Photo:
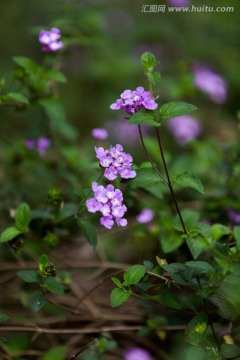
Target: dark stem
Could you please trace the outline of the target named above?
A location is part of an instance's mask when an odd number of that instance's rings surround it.
[[[167,177],[168,186],[170,190],[175,206],[185,235],[188,235],[187,230],[182,217],[181,212],[179,208],[175,194],[173,190],[173,189],[169,174],[165,159],[162,145],[161,141],[159,128],[156,128],[156,130],[157,138],[161,155],[165,172]]]
[[[146,155],[153,168],[157,174],[166,186],[169,186],[168,182],[165,180],[161,174],[152,160],[148,152],[144,142],[142,132],[141,127],[139,124],[138,127],[141,143],[142,145]]]
[[[185,235],[188,235],[188,233],[180,211],[174,191],[172,185],[167,166],[165,159],[161,140],[159,128],[156,128],[156,130],[157,138],[161,155],[163,163],[163,164],[167,178],[168,184],[177,212],[183,229]],[[203,303],[205,312],[207,316],[214,340],[215,340],[218,348],[219,350],[219,343],[213,324],[211,317],[209,313],[207,301],[203,298]],[[201,284],[200,279],[201,278],[197,277],[197,281],[200,290],[202,288]]]

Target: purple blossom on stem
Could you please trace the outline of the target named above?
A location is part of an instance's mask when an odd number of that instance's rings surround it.
[[[196,86],[198,88],[209,95],[212,101],[216,103],[221,104],[225,102],[227,97],[227,85],[225,81],[221,76],[217,74],[207,67],[203,66],[197,66],[193,69],[194,79],[194,83]]]
[[[120,144],[114,145],[116,146],[111,146],[109,150],[105,150],[104,148],[100,147],[95,147],[96,156],[100,161],[100,165],[105,168],[104,175],[107,179],[111,180],[111,181],[116,179],[118,174],[119,174],[121,178],[128,179],[136,177],[136,172],[132,168],[132,162],[133,160],[131,155],[124,152],[123,148]]]
[[[144,209],[137,215],[136,220],[140,223],[144,223],[142,224],[148,223],[152,221],[154,217],[154,212],[150,209],[146,208]]]
[[[152,355],[151,357],[150,353],[146,350],[142,348],[135,347],[127,349],[124,352],[124,360],[153,360]]]
[[[97,128],[93,129],[91,133],[94,138],[98,140],[104,140],[108,138],[108,133],[106,129],[102,128]]]
[[[62,48],[63,48],[63,43],[60,41],[59,40],[61,37],[60,30],[57,28],[53,28],[49,31],[43,30],[40,31],[39,36],[39,41],[42,45],[42,51],[45,52],[55,52]]]
[[[126,90],[120,95],[121,99],[116,100],[116,102],[109,107],[113,110],[117,110],[122,109],[126,112],[131,115],[143,109],[150,110],[155,110],[158,106],[150,91],[145,91],[143,87],[137,87],[136,90],[132,91],[130,90]]]
[[[105,187],[93,181],[92,185],[92,189],[94,193],[94,198],[91,198],[86,201],[86,206],[89,212],[93,213],[100,212],[101,215],[100,222],[105,228],[110,229],[112,228],[115,221],[118,226],[127,226],[127,219],[123,218],[126,211],[127,211],[127,207],[123,203],[123,197],[122,193],[119,189],[115,189],[113,185],[110,184]]]
[[[197,138],[201,133],[202,128],[200,123],[199,123],[197,119],[189,115],[184,115],[178,117],[172,118],[167,121],[167,126],[169,130],[179,144],[183,146],[189,142]]]

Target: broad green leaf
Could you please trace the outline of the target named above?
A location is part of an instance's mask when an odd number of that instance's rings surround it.
[[[83,220],[78,220],[77,222],[80,227],[80,228],[82,232],[86,238],[87,240],[93,248],[95,248],[97,244],[97,235],[95,227],[91,224],[91,222]]]
[[[59,213],[56,220],[61,221],[67,218],[72,217],[76,214],[78,208],[76,204],[72,203],[66,203],[59,211]]]
[[[13,61],[19,66],[25,69],[27,73],[32,73],[32,72],[37,70],[38,66],[33,60],[26,57],[18,56],[14,57],[13,56]]]
[[[166,119],[176,117],[187,114],[197,109],[197,107],[191,104],[179,101],[175,101],[177,102],[170,102],[165,104],[160,107],[160,118],[162,119]]]
[[[240,226],[235,226],[234,229],[234,237],[236,240],[236,245],[238,250],[240,250]]]
[[[218,240],[225,235],[229,235],[231,232],[229,228],[228,227],[221,224],[213,224],[215,225],[211,226],[211,234],[212,238],[216,241]]]
[[[208,324],[207,322],[207,318],[205,314],[199,314],[195,316],[189,323],[187,331],[189,339],[189,342],[193,345],[200,344],[204,338],[206,334]]]
[[[49,260],[47,255],[43,254],[42,254],[39,259],[39,268],[40,272],[44,271],[45,269],[49,264]]]
[[[62,83],[66,83],[67,81],[66,77],[65,76],[62,72],[55,70],[49,70],[46,75],[52,80]]]
[[[10,320],[10,317],[4,313],[3,314],[0,310],[0,323],[1,323],[8,320],[9,318]]]
[[[203,261],[189,261],[184,264],[187,265],[187,267],[191,268],[199,272],[199,274],[206,273],[210,273],[214,271],[213,267],[208,263]]]
[[[186,350],[185,355],[185,359],[188,360],[204,360],[205,358],[205,350],[201,348],[198,348],[194,346],[191,347]]]
[[[37,284],[40,280],[40,276],[38,272],[39,271],[31,270],[21,270],[23,271],[19,271],[17,274],[21,279],[28,283],[32,283],[37,282]]]
[[[65,360],[66,358],[67,352],[67,348],[64,346],[61,346],[50,349],[45,355],[44,354],[43,360]]]
[[[55,132],[70,140],[72,140],[76,138],[76,133],[74,129],[66,120],[66,116],[64,108],[60,100],[52,97],[49,97],[49,98],[42,100],[39,102],[40,104],[44,109],[50,121],[51,126]]]
[[[192,238],[188,236],[186,240],[186,242],[193,257],[195,259],[204,251],[204,247],[203,247],[201,239],[198,237],[196,237]]]
[[[187,209],[185,209],[181,211],[181,213],[185,226],[189,232],[191,229],[195,228],[200,225],[199,224],[198,222],[200,218],[200,213],[196,211],[194,211]],[[179,231],[182,232],[183,232],[183,228],[178,215],[176,215],[174,221],[174,228]],[[200,228],[199,229],[200,231]]]
[[[146,272],[146,269],[144,265],[134,265],[130,267],[124,272],[124,285],[133,285],[138,283],[144,276]]]
[[[30,221],[30,209],[28,205],[29,204],[23,203],[17,208],[15,216],[15,222],[16,226],[20,231],[25,232],[27,229],[29,225]]]
[[[203,194],[204,194],[204,188],[199,178],[194,174],[190,172],[186,171],[184,172],[179,174],[173,178],[173,183],[175,183],[181,186],[189,188],[192,188],[198,191]]]
[[[148,78],[149,80],[152,84],[152,85],[156,86],[160,83],[161,77],[161,75],[159,71],[155,72],[151,74],[148,74]]]
[[[140,125],[153,126],[158,127],[162,125],[160,123],[156,121],[156,117],[154,111],[150,110],[140,110],[131,116],[128,122],[129,125]]]
[[[136,170],[136,177],[132,179],[126,181],[127,184],[131,186],[134,186],[142,188],[147,189],[154,187],[155,187],[158,185],[163,185],[163,183],[162,181],[157,174],[152,168],[142,168]]]
[[[14,227],[10,227],[3,231],[0,237],[0,243],[8,242],[9,241],[15,238],[20,234],[23,232],[21,231],[15,227],[13,226]]]
[[[219,293],[226,299],[229,304],[231,304],[233,312],[235,312],[235,315],[240,315],[240,288],[239,275],[233,274],[226,276],[219,289]]]
[[[31,307],[32,311],[36,312],[40,310],[40,309],[44,307],[47,301],[45,296],[41,293],[37,293],[33,295],[32,295],[29,300],[29,306]]]
[[[162,248],[162,249],[165,254],[170,253],[173,251],[174,251],[180,247],[184,241],[180,236],[175,236],[172,234],[168,235],[168,236],[160,234],[159,238]]]
[[[174,309],[178,309],[182,308],[182,302],[179,297],[178,297],[170,291],[168,290],[170,289],[166,289],[162,291],[161,290],[160,297],[160,303],[166,306]]]
[[[15,102],[20,104],[29,105],[29,101],[28,101],[27,97],[20,93],[10,92],[1,96],[1,101],[4,103],[10,103]]]
[[[126,290],[118,288],[116,288],[111,292],[110,297],[111,306],[113,307],[117,307],[121,305],[126,302],[131,295],[131,290]]]
[[[222,344],[221,347],[221,355],[225,358],[229,359],[230,358],[240,358],[240,347],[236,345],[228,344]]]
[[[45,287],[51,292],[58,295],[63,295],[64,293],[64,289],[62,285],[59,282],[56,277],[47,277],[44,281],[44,287]]]
[[[168,272],[173,273],[181,271],[184,271],[186,269],[186,265],[179,263],[172,263],[170,264],[165,264],[162,266],[164,270]]]
[[[116,286],[120,288],[122,285],[122,284],[118,278],[114,277],[111,278],[111,279],[114,283]]]
[[[149,52],[146,52],[141,55],[141,62],[143,67],[146,72],[152,72],[155,67],[159,62],[158,62],[153,54]]]

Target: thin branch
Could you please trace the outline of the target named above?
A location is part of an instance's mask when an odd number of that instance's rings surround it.
[[[140,134],[141,143],[145,152],[146,155],[154,170],[166,186],[168,186],[168,183],[167,182],[161,174],[152,160],[151,157],[148,152],[144,142],[142,133],[141,128],[140,124],[139,126],[138,124],[139,136]]]

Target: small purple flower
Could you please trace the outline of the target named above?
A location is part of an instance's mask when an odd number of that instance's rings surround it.
[[[155,100],[152,96],[150,91],[145,91],[143,87],[137,87],[136,90],[132,91],[130,90],[126,90],[120,95],[121,99],[116,100],[116,102],[109,107],[113,110],[117,110],[122,109],[126,112],[131,115],[143,109],[150,110],[155,110],[158,106],[157,102],[156,104]]]
[[[152,221],[154,217],[154,212],[150,209],[146,208],[144,209],[140,212],[140,213],[136,218],[136,220],[140,223],[144,223],[142,224],[148,223]]]
[[[104,172],[104,176],[108,179],[112,181],[116,179],[118,174],[119,174],[121,178],[128,179],[136,177],[136,172],[132,168],[132,164],[133,160],[131,155],[124,152],[123,148],[120,144],[114,145],[116,146],[111,146],[109,150],[105,150],[104,148],[100,147],[99,148],[95,147],[96,156],[99,160],[102,167],[106,168]]]
[[[198,88],[209,95],[212,101],[216,103],[221,104],[225,102],[227,97],[227,85],[225,81],[221,76],[217,74],[207,67],[203,66],[197,66],[193,69],[194,79],[194,83],[196,86]]]
[[[127,220],[123,218],[124,215],[128,208],[123,204],[123,197],[122,192],[118,189],[115,190],[113,185],[109,184],[106,188],[101,185],[99,185],[94,181],[92,184],[92,189],[94,193],[94,197],[87,200],[86,202],[86,206],[89,212],[93,213],[100,212],[101,215],[100,222],[105,228],[110,229],[112,228],[115,221],[118,226],[127,226]]]
[[[240,223],[240,213],[235,211],[236,210],[229,209],[227,212],[228,217],[232,224],[235,225],[239,225]]]
[[[178,143],[182,146],[195,139],[201,134],[201,129],[202,129],[201,125],[198,120],[193,117],[189,115],[185,115],[173,118],[172,118],[167,121],[167,126],[169,130],[172,134]]]
[[[59,40],[61,37],[60,30],[57,28],[53,28],[49,31],[43,30],[40,31],[39,36],[39,41],[42,45],[42,51],[47,52],[53,52],[57,51],[62,48],[63,48],[63,43],[60,41]]]
[[[46,152],[51,145],[51,141],[48,138],[44,137],[40,137],[40,138],[35,140],[33,139],[27,139],[25,142],[25,146],[30,149],[34,149],[42,156],[43,156],[47,153]]]
[[[98,140],[104,140],[108,138],[108,133],[106,129],[102,128],[96,128],[92,130],[92,133],[91,133],[94,138]]]
[[[190,1],[188,0],[167,0],[169,4],[170,5],[180,7],[188,6],[190,5]]]
[[[152,355],[151,357],[150,353],[146,350],[142,348],[135,347],[131,348],[130,348],[124,351],[124,360],[153,360]]]
[[[37,141],[36,146],[38,153],[42,156],[43,156],[47,153],[46,152],[51,145],[51,141],[47,138],[43,137],[40,137]]]

